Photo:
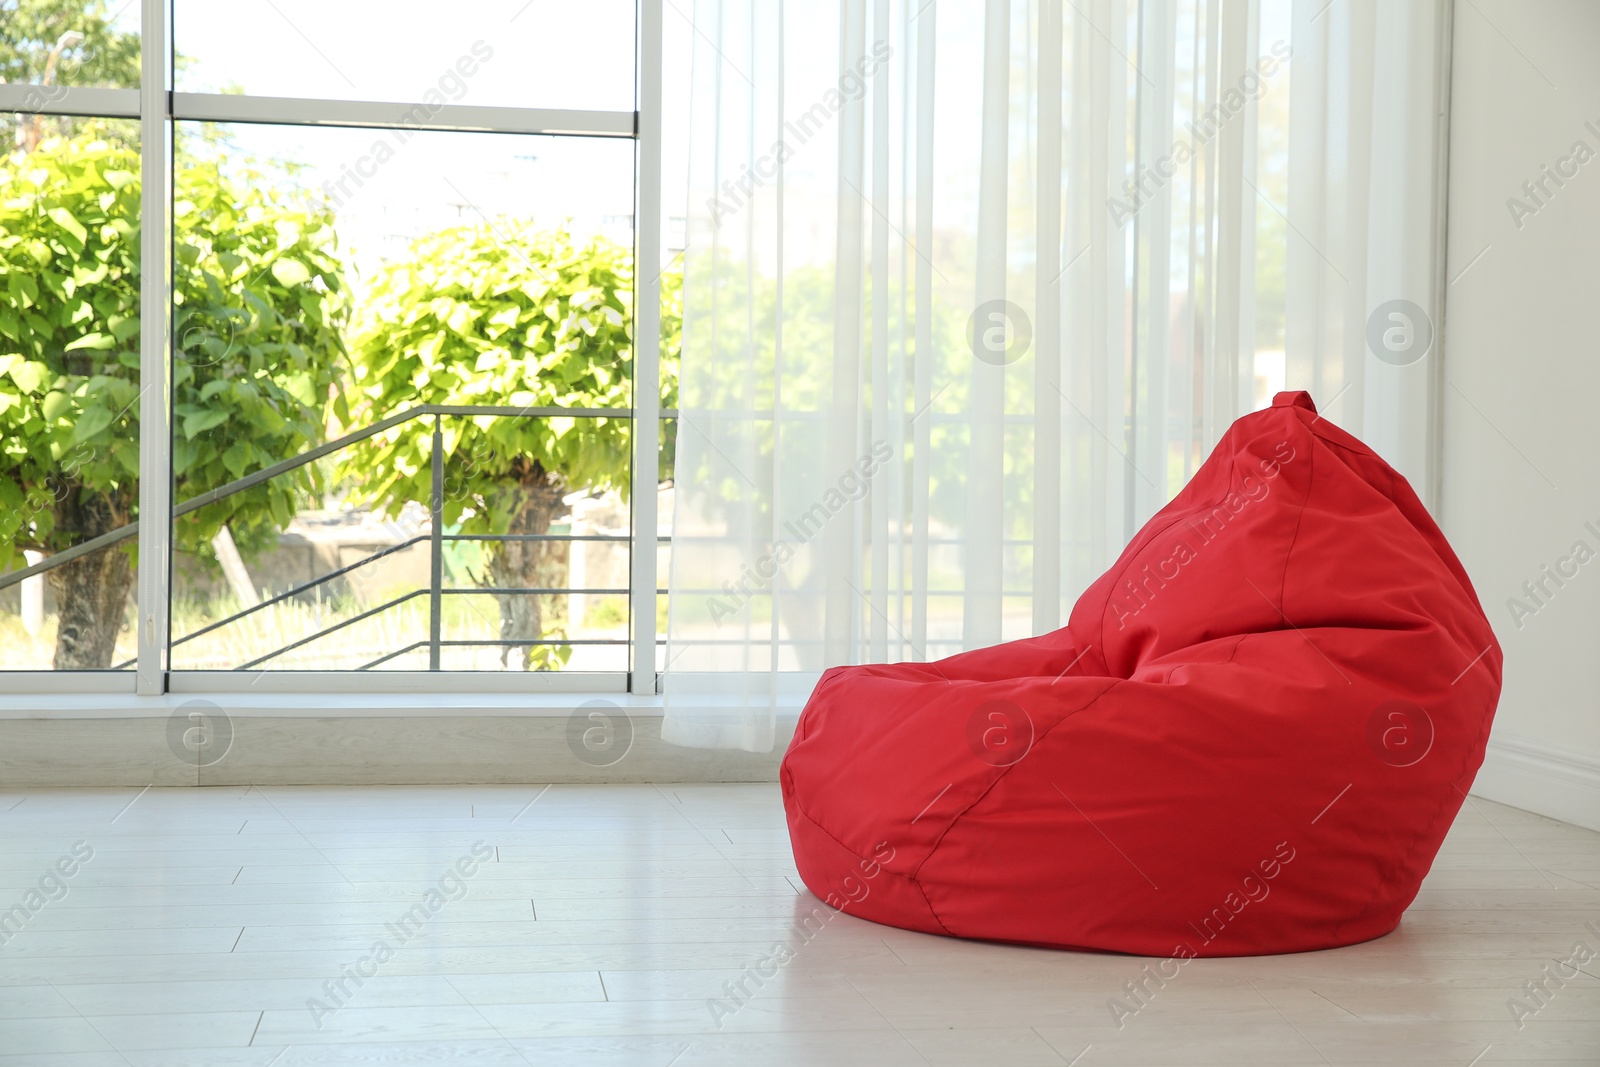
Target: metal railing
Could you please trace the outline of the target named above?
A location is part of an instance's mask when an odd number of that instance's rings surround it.
[[[377,560],[428,542],[430,579],[428,588],[409,591],[232,669],[245,671],[426,594],[429,598],[429,637],[355,668],[361,672],[425,647],[429,650],[429,671],[440,671],[442,650],[448,647],[491,647],[514,648],[538,646],[629,645],[629,639],[578,638],[544,639],[517,638],[454,640],[443,637],[443,598],[448,595],[629,595],[628,588],[500,587],[445,588],[443,580],[445,542],[563,541],[632,542],[627,535],[521,534],[478,535],[444,533],[444,478],[443,417],[459,416],[635,418],[632,409],[425,404],[410,408],[288,459],[198,495],[172,508],[174,520],[295,470],[417,417],[434,418],[431,446],[430,532],[384,548],[171,641],[171,648],[184,644],[339,579]],[[31,566],[0,575],[1,590],[138,535],[139,523],[135,521],[52,555]],[[111,668],[122,671],[137,662],[132,658]],[[664,419],[677,414],[663,410]]]

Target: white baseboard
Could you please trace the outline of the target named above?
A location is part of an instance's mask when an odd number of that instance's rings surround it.
[[[1483,798],[1600,832],[1600,761],[1568,753],[1525,739],[1500,736],[1489,741],[1484,763],[1475,780],[1472,793]]]

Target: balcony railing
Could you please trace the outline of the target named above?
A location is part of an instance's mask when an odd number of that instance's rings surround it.
[[[303,467],[416,418],[432,418],[430,514],[430,532],[381,549],[172,640],[172,648],[228,627],[267,609],[313,591],[384,558],[426,543],[429,547],[429,586],[408,591],[232,668],[240,671],[260,668],[262,664],[424,595],[429,599],[429,638],[393,650],[355,669],[365,671],[422,648],[429,649],[429,671],[440,671],[442,650],[451,647],[487,647],[520,648],[536,646],[629,645],[628,638],[527,638],[452,640],[443,636],[443,598],[452,595],[629,595],[629,588],[571,587],[446,587],[444,581],[444,545],[454,542],[544,541],[629,543],[630,536],[594,534],[519,534],[477,535],[445,532],[443,520],[446,458],[443,440],[443,418],[466,416],[635,418],[631,409],[426,404],[402,411],[293,457],[186,500],[172,509],[174,520]],[[140,527],[135,521],[50,556],[33,565],[0,575],[0,590],[135,537]],[[113,671],[130,668],[135,659],[113,665]],[[668,419],[677,412],[661,412]]]

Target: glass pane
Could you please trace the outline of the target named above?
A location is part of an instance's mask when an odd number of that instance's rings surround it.
[[[332,458],[176,519],[173,669],[350,670],[428,670],[432,661],[432,417],[413,418]],[[478,416],[441,419],[441,440],[448,455],[441,502],[439,663],[441,670],[626,670],[627,508],[613,484],[573,489],[570,482],[516,478],[553,420],[535,416]],[[294,516],[281,530],[269,523],[249,541],[233,537],[246,511],[270,495],[288,501]],[[590,420],[588,428],[567,431],[591,445],[627,447],[627,420]],[[386,479],[381,491],[371,492],[373,478]]]
[[[77,86],[137,88],[140,82],[140,5],[123,0],[111,5],[102,0],[0,0],[0,82],[38,86],[40,106],[59,94],[60,88]],[[8,115],[2,117],[10,125],[2,147],[8,151],[16,143],[17,117]]]
[[[657,671],[664,671],[666,663],[669,603],[668,588],[671,571],[671,542],[675,496],[674,472],[679,419],[663,416],[660,420],[660,461],[657,500],[657,594],[655,599],[657,639],[655,662]],[[663,393],[670,396],[670,406],[675,408],[677,396],[677,365],[675,357],[669,368],[667,361],[668,343],[664,337],[663,350]],[[677,348],[675,339],[669,350],[676,356]],[[670,328],[664,320],[664,335]],[[670,373],[670,395],[667,389]],[[664,319],[668,314],[664,307]],[[665,398],[663,406],[669,406]]]
[[[176,487],[173,669],[429,669],[433,658],[433,417],[403,417],[423,403],[477,409],[441,417],[439,667],[446,670],[626,669],[626,507],[631,405],[632,145],[603,139],[424,133],[399,141],[385,131],[181,124],[178,168],[174,463]],[[250,486],[236,481],[394,416],[401,420],[378,434]],[[618,409],[618,417],[546,416],[529,410],[542,407]]]
[[[139,165],[135,122],[56,120],[33,147],[19,146],[0,162],[0,572],[17,572],[87,541],[124,529],[138,517],[139,413]],[[115,545],[0,587],[0,669],[106,669],[127,664],[133,654],[132,598],[135,581],[134,537]]]
[[[485,0],[443,8],[432,0],[396,0],[380,5],[358,0],[174,0],[178,91],[199,92],[239,91],[252,95],[393,101],[433,105],[454,104],[633,111],[634,105],[635,17],[633,0],[586,0],[581,4],[550,0]]]

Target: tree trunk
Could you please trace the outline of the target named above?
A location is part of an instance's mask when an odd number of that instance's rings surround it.
[[[494,541],[488,565],[489,579],[496,588],[564,587],[569,555],[567,542],[543,541]],[[508,534],[544,535],[563,509],[562,498],[568,490],[562,479],[532,462],[519,462],[512,475],[518,480],[498,502],[512,511]],[[567,598],[563,595],[538,595],[511,593],[499,595],[501,640],[539,640],[547,634],[565,630],[567,623]],[[548,645],[506,645],[502,652],[502,666],[509,666],[513,653],[520,656],[522,670],[534,669],[536,662],[548,662]]]
[[[90,670],[111,668],[133,578],[131,560],[123,545],[113,545],[46,572],[56,602],[58,625],[53,665],[56,670]],[[56,530],[71,530],[81,543],[128,523],[128,509],[109,497],[74,486],[56,504]]]

